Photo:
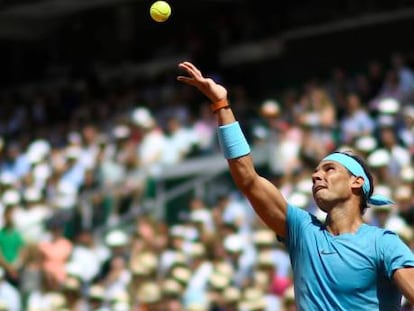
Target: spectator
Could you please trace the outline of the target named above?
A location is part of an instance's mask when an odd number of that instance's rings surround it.
[[[65,279],[65,280],[62,286],[62,292],[64,296],[68,306],[69,310],[78,311],[89,311],[86,300],[82,296],[82,286],[81,281],[77,278],[70,276]]]
[[[394,198],[398,212],[399,216],[410,226],[414,227],[414,205],[412,191],[411,187],[404,184],[397,187],[394,192]]]
[[[64,223],[59,216],[55,216],[49,220],[47,228],[49,232],[49,237],[44,240],[39,242],[38,246],[41,258],[41,265],[44,275],[46,286],[52,288],[60,288],[66,277],[66,264],[68,261],[72,252],[73,247],[72,242],[63,236],[63,227]]]
[[[183,298],[187,306],[193,302],[200,302],[200,303],[208,301],[207,292],[208,285],[208,281],[213,271],[213,266],[208,257],[206,257],[207,253],[204,245],[196,242],[192,244],[191,248],[190,257],[190,268],[193,273],[191,277],[188,282],[187,287],[183,295]]]
[[[45,198],[43,198],[41,190],[34,187],[30,187],[25,189],[23,196],[24,203],[22,207],[17,207],[13,215],[16,228],[23,236],[25,243],[30,244],[36,243],[40,240],[42,240],[46,233],[45,223],[48,218],[50,218],[52,212],[49,207],[45,204]]]
[[[396,134],[393,128],[387,127],[380,127],[379,139],[380,143],[389,153],[390,157],[388,167],[390,173],[390,177],[394,180],[398,179],[402,168],[408,166],[410,163],[410,154],[409,150],[400,144],[397,139]]]
[[[410,105],[408,105],[402,108],[402,123],[399,128],[397,134],[399,140],[401,140],[402,144],[410,151],[410,155],[413,156],[414,152],[414,106]]]
[[[98,275],[95,281],[101,281],[107,277],[111,270],[112,262],[113,258],[119,257],[124,259],[125,263],[129,261],[130,254],[129,251],[130,244],[130,240],[127,234],[123,230],[119,229],[113,229],[108,232],[105,236],[104,240],[105,246],[109,248],[107,252],[102,250],[102,258],[103,262]],[[118,267],[121,265],[116,265],[114,266]],[[120,261],[118,259],[118,264]]]
[[[0,267],[0,301],[4,306],[6,311],[21,311],[22,309],[22,303],[20,294],[16,288],[6,281],[5,277],[5,273],[4,269]]]
[[[189,127],[182,123],[178,117],[174,116],[170,116],[166,122],[166,148],[163,154],[162,162],[166,165],[173,165],[183,161],[185,159],[196,152],[199,143],[198,138],[193,128]]]
[[[93,284],[89,287],[87,295],[89,304],[89,309],[93,310],[106,311],[110,311],[110,308],[109,308],[105,298],[105,291],[103,287],[97,284]]]
[[[82,230],[78,234],[71,253],[69,261],[66,265],[75,265],[81,269],[78,272],[82,282],[88,284],[97,277],[101,267],[108,254],[106,250],[98,244],[95,240],[92,232],[88,230]]]
[[[332,150],[335,138],[332,134],[336,127],[336,114],[332,100],[323,88],[312,86],[308,92],[305,101],[303,102],[305,111],[300,120],[301,124],[310,127],[312,135],[320,141],[322,142],[325,150]]]
[[[291,287],[287,289],[285,294],[283,298],[283,304],[284,308],[283,311],[297,311],[294,295],[294,290],[292,285]]]
[[[170,311],[180,311],[184,309],[184,305],[183,307],[181,296],[182,298],[183,289],[179,282],[171,278],[167,278],[162,281],[162,293],[164,298],[163,301],[163,310]]]
[[[141,311],[141,310],[154,311],[162,311],[161,306],[162,308],[162,301],[161,290],[160,286],[153,282],[145,282],[140,285],[136,294],[137,299],[137,303],[132,306],[132,308]]]
[[[65,304],[66,304],[65,297],[57,292],[61,287],[51,287],[52,285],[47,279],[46,275],[42,272],[41,282],[39,287],[32,291],[28,296],[26,305],[28,311],[44,310],[57,309]]]
[[[372,134],[374,130],[374,122],[370,116],[368,112],[361,104],[359,96],[356,94],[350,94],[347,96],[346,103],[345,114],[340,123],[341,137],[341,143],[348,145],[353,143],[358,137],[363,136],[368,136]]]
[[[385,76],[384,71],[384,67],[382,63],[377,60],[373,60],[368,63],[368,78],[370,86],[370,94],[369,99],[371,100],[375,98],[380,92],[382,88],[384,81]]]
[[[108,272],[105,276],[99,283],[104,287],[106,300],[110,300],[113,299],[117,293],[127,291],[128,285],[131,278],[131,274],[128,268],[126,259],[124,257],[114,255],[110,260],[110,264]]]
[[[399,79],[399,88],[401,91],[403,99],[407,99],[411,98],[414,94],[414,72],[406,65],[406,61],[404,57],[401,53],[394,53],[391,57],[391,61],[393,69],[395,69],[398,75]]]
[[[270,230],[265,228],[259,228],[253,232],[252,238],[256,249],[256,254],[265,253],[270,253],[272,257],[273,264],[277,269],[277,275],[284,278],[289,278],[291,275],[291,266],[289,257],[282,243],[276,241],[276,237],[274,233]]]
[[[88,293],[89,286],[101,286],[102,292],[91,290],[90,308],[115,309],[125,307],[124,290],[127,286],[133,301],[142,283],[158,280],[165,298],[160,299],[158,308],[162,310],[238,310],[242,307],[264,309],[265,285],[270,281],[255,269],[264,259],[256,255],[271,252],[274,271],[279,279],[292,281],[289,258],[281,243],[276,242],[274,234],[257,243],[255,229],[262,228],[249,204],[227,189],[232,201],[212,210],[204,202],[219,186],[214,183],[204,188],[203,195],[178,207],[189,210],[189,219],[179,219],[177,226],[140,214],[144,196],[155,195],[154,186],[165,164],[161,162],[167,143],[175,148],[188,143],[183,141],[187,135],[172,135],[165,122],[173,109],[182,125],[178,127],[175,119],[171,126],[180,132],[195,132],[202,156],[212,154],[218,149],[212,115],[207,106],[201,104],[199,115],[194,114],[191,130],[186,129],[191,104],[200,101],[190,91],[175,89],[169,79],[164,86],[163,78],[156,81],[141,81],[114,91],[112,81],[95,93],[86,85],[70,99],[58,89],[51,89],[36,97],[34,109],[24,108],[20,96],[12,99],[2,98],[0,130],[0,192],[5,200],[0,205],[0,228],[14,205],[13,219],[14,227],[23,238],[23,251],[28,246],[28,255],[19,268],[4,261],[6,278],[18,273],[19,288],[23,303],[29,298],[31,308],[53,308],[60,299],[70,308],[79,295]],[[243,125],[256,146],[267,144],[279,155],[264,167],[290,202],[321,217],[301,180],[310,177],[309,164],[314,165],[329,149],[345,143],[344,148],[354,148],[366,158],[376,173],[376,185],[391,181],[396,205],[367,211],[366,221],[394,230],[412,244],[409,232],[403,223],[413,226],[413,201],[410,195],[413,190],[413,119],[412,104],[408,99],[412,69],[405,65],[404,55],[395,55],[389,68],[377,61],[368,64],[368,71],[352,75],[340,64],[334,67],[332,81],[324,82],[316,79],[307,84],[289,88],[288,94],[278,102],[273,100],[260,102],[259,97],[278,98],[278,90],[255,90],[251,94],[236,82],[231,90],[235,99],[232,104],[240,114]],[[49,239],[50,230],[42,223],[52,215],[54,209],[59,209],[66,242],[74,245],[72,250],[65,249],[66,260],[58,260],[62,275],[67,275],[61,282],[50,282],[44,271],[45,251],[41,243],[29,244]],[[132,219],[134,223],[133,237],[104,244],[101,230],[112,231],[114,223],[122,225]],[[177,165],[193,154],[184,151],[181,158],[176,152],[169,162]],[[214,303],[193,303],[196,298],[210,295],[209,288],[214,294]],[[243,242],[240,252],[237,242],[229,246],[225,241],[232,235],[240,235]],[[295,310],[294,297],[281,296],[287,310]],[[262,286],[260,295],[247,303],[247,294]],[[386,101],[397,103],[391,112],[382,110]],[[224,258],[231,268],[217,268]],[[33,103],[33,95],[29,93],[23,99]],[[48,250],[48,256],[62,255],[57,251]],[[273,293],[281,293],[286,286],[276,287]],[[372,99],[373,109],[368,110],[366,106]],[[141,106],[129,113],[137,101]],[[60,117],[51,116],[55,108]],[[31,121],[37,125],[32,134]],[[55,295],[57,290],[66,297]],[[144,307],[156,308],[150,303]],[[239,79],[237,75],[225,77]]]
[[[26,306],[28,299],[32,293],[37,292],[43,286],[44,280],[44,275],[41,268],[40,254],[38,249],[37,244],[28,245],[26,259],[21,271],[20,272],[20,280],[19,289],[21,293],[22,297],[22,301]]]
[[[13,214],[15,210],[15,205],[7,205],[6,201],[6,208],[4,212],[4,226],[0,230],[0,262],[1,266],[5,269],[6,275],[7,280],[14,285],[18,285],[18,270],[24,262],[25,253],[24,242],[22,235],[17,231],[14,225],[13,218]],[[7,198],[7,192],[6,195]]]
[[[234,233],[236,234],[231,234],[226,237],[223,242],[226,253],[226,257],[233,267],[234,273],[232,281],[236,286],[241,287],[247,284],[252,272],[254,262],[251,256],[250,251],[250,246],[247,242],[246,236],[240,234]]]
[[[22,147],[17,143],[12,143],[6,146],[6,154],[1,164],[1,172],[8,173],[17,178],[21,178],[29,172],[30,168],[30,164],[26,156],[22,151]]]
[[[207,107],[203,105],[199,107],[200,111],[199,116],[193,120],[193,124],[192,126],[194,131],[196,135],[198,143],[199,151],[200,155],[206,155],[211,154],[215,151],[216,147],[214,120],[211,116],[211,114]]]
[[[132,113],[132,120],[137,127],[142,131],[142,138],[138,146],[138,159],[141,167],[147,171],[150,176],[159,175],[162,157],[166,147],[166,138],[164,132],[158,125],[155,119],[152,115],[149,110],[143,107],[138,107]]]

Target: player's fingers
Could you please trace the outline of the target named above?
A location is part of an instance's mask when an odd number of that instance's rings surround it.
[[[178,76],[177,79],[178,81],[191,85],[195,85],[196,83],[196,82],[193,78],[189,77],[182,76]]]
[[[196,75],[196,74],[192,68],[186,64],[185,63],[181,63],[180,65],[179,63],[179,68],[185,70],[189,76],[193,77],[194,79]]]
[[[186,63],[195,73],[201,77],[202,77],[201,71],[193,64],[189,62],[186,62]]]
[[[179,67],[186,70],[191,76],[198,78],[203,78],[202,74],[201,73],[199,69],[191,63],[189,62],[183,62],[179,64]]]

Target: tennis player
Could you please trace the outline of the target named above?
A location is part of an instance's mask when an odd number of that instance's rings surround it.
[[[178,66],[185,74],[177,76],[177,80],[196,88],[210,100],[210,106],[218,121],[218,135],[222,150],[227,160],[232,177],[237,187],[248,199],[256,212],[286,245],[292,262],[296,302],[299,310],[305,311],[338,310],[348,311],[367,310],[395,311],[400,310],[402,294],[414,304],[414,255],[404,242],[393,232],[365,224],[361,215],[368,205],[379,205],[392,203],[386,198],[372,195],[374,186],[371,175],[363,161],[354,154],[346,153],[333,153],[326,156],[315,169],[312,176],[314,200],[320,209],[327,213],[326,221],[322,223],[310,213],[289,204],[275,186],[256,172],[250,153],[250,148],[233,113],[228,101],[226,88],[209,78],[204,77],[198,68],[189,62],[182,62]]]

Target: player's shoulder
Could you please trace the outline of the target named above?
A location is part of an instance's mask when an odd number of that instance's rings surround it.
[[[380,227],[375,225],[365,223],[364,226],[365,230],[368,232],[375,234],[382,235],[391,234],[395,235],[396,233],[393,231],[389,229]]]
[[[287,216],[288,222],[291,221],[297,221],[318,227],[324,226],[323,225],[323,223],[320,218],[315,216],[315,214],[303,209],[290,204],[288,204],[287,209]]]
[[[364,230],[363,229],[362,235],[367,239],[375,239],[375,240],[384,242],[389,239],[394,240],[395,238],[399,238],[398,234],[393,231],[386,228],[382,228],[377,226],[368,224],[364,224],[363,226]]]

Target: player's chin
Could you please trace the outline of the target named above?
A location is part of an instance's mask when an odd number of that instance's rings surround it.
[[[319,208],[325,212],[328,212],[329,208],[329,202],[319,195],[314,195],[314,198],[315,202]]]

